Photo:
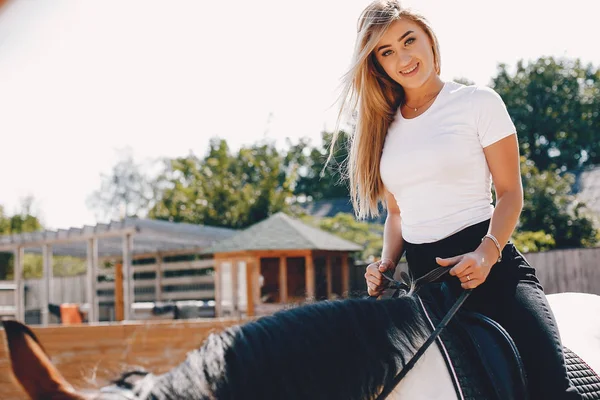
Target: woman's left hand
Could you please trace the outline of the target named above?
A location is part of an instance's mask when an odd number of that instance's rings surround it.
[[[437,262],[440,266],[449,267],[453,268],[449,271],[450,275],[457,276],[461,282],[461,286],[465,289],[473,289],[480,285],[485,281],[491,270],[493,264],[485,260],[485,257],[476,251],[448,258],[435,257]]]

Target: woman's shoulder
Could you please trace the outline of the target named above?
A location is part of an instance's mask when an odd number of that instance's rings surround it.
[[[476,102],[481,102],[485,103],[490,102],[502,101],[501,97],[493,88],[483,85],[472,84],[470,85],[466,85],[454,82],[452,82],[455,91],[459,91],[467,95]]]
[[[458,93],[473,96],[477,98],[499,97],[498,93],[493,89],[487,86],[474,84],[468,84],[468,85],[453,81],[447,81],[446,84],[448,87],[448,91],[452,93]]]

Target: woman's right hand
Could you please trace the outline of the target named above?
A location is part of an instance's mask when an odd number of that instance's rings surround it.
[[[392,260],[383,258],[383,259],[367,265],[365,276],[369,296],[376,297],[380,296],[389,284],[388,280],[382,277],[382,273],[389,270],[394,271],[397,265]]]

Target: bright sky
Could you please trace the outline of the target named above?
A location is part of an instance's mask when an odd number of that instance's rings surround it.
[[[348,67],[354,43],[357,16],[370,0],[305,0],[292,3],[275,0],[231,1],[178,0],[169,2],[154,0],[88,0],[12,0],[0,12],[0,202],[10,214],[18,210],[21,199],[31,194],[44,225],[52,229],[96,223],[95,214],[86,207],[86,198],[100,186],[100,173],[108,173],[117,160],[117,150],[130,146],[137,161],[143,162],[160,156],[174,157],[188,155],[189,151],[203,156],[210,136],[225,137],[233,148],[260,140],[266,135],[282,144],[286,136],[295,140],[305,135],[317,141],[323,128],[333,128],[339,80]],[[405,2],[428,16],[440,40],[442,57],[442,79],[464,77],[486,86],[500,61],[513,66],[518,59],[534,60],[544,55],[573,57],[600,66],[598,15],[600,11],[599,0],[506,0],[493,2],[478,0],[414,0]]]

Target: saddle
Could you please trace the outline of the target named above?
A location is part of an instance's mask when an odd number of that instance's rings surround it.
[[[458,399],[477,399],[519,400],[528,399],[526,375],[518,350],[509,335],[498,323],[483,315],[460,309],[435,341],[450,371]],[[430,283],[421,287],[417,295],[425,320],[429,322],[432,330],[438,325],[457,299],[450,292],[445,283]],[[569,379],[586,400],[600,399],[600,379],[596,373],[573,352],[564,348]]]

